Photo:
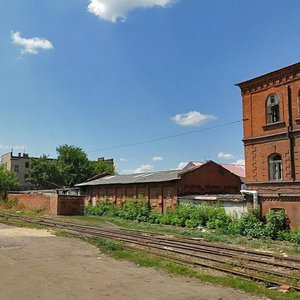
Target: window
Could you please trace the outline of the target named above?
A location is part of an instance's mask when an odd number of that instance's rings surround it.
[[[272,94],[268,96],[267,101],[267,122],[268,124],[271,123],[279,122],[280,121],[279,102],[279,98],[276,94]]]
[[[300,90],[299,88],[298,95],[298,107],[300,111]]]
[[[269,157],[269,179],[272,181],[282,180],[282,160],[280,155],[278,154],[274,154]]]
[[[14,171],[15,173],[19,173],[19,165],[15,165],[14,167]]]
[[[28,168],[29,168],[29,162],[25,162],[25,167]]]

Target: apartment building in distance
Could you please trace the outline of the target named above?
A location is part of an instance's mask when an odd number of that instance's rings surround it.
[[[271,210],[275,210],[284,209],[289,218],[291,227],[300,226],[300,62],[286,67],[249,80],[237,84],[241,91],[242,96],[244,145],[246,166],[246,184],[248,190],[257,191],[263,217]]]
[[[19,184],[19,188],[20,190],[24,190],[32,188],[32,185],[28,182],[30,163],[30,159],[31,159],[27,153],[18,153],[18,155],[17,156],[13,155],[13,152],[9,152],[1,156],[1,163],[6,169],[15,173]]]
[[[12,151],[1,156],[1,160],[0,162],[6,169],[15,173],[18,181],[19,186],[19,190],[29,190],[33,188],[33,185],[28,181],[29,175],[29,170],[31,166],[30,164],[32,159],[37,159],[37,157],[30,157],[28,153],[18,153],[18,155],[14,155]],[[114,162],[112,158],[108,159],[106,159],[103,157],[99,157],[96,161],[103,162],[101,161],[113,164]],[[50,160],[55,160],[52,158],[47,158]]]

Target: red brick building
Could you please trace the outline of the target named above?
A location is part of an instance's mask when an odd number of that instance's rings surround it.
[[[243,116],[244,142],[246,166],[246,183],[248,189],[257,191],[261,205],[263,216],[271,209],[284,209],[288,215],[290,220],[291,227],[300,226],[300,105],[300,62],[286,67],[272,72],[237,84],[241,88],[243,107]]]
[[[179,196],[187,195],[212,194],[235,194],[239,193],[241,185],[241,181],[240,177],[232,173],[218,164],[212,161],[208,161],[200,166],[185,171],[179,170],[174,170],[136,174],[120,175],[110,175],[76,185],[82,189],[82,194],[86,194],[86,201],[92,203],[98,201],[108,200],[120,206],[128,198],[136,198],[142,194],[149,202],[150,206],[160,212],[164,212],[167,208],[172,207],[176,204]]]

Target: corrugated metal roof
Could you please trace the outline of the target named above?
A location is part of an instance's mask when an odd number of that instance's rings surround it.
[[[231,164],[220,163],[219,165],[220,165],[232,173],[242,178],[245,178],[245,165]],[[190,161],[183,169],[183,171],[187,171],[200,166],[204,164],[203,162],[194,161]]]
[[[245,165],[229,164],[219,164],[223,167],[230,171],[230,172],[235,174],[239,176],[240,177],[245,178]]]
[[[81,186],[94,186],[98,185],[119,184],[125,184],[142,183],[159,182],[163,182],[177,180],[179,179],[179,176],[180,170],[170,170],[166,171],[153,172],[134,174],[114,175],[110,175],[94,180],[87,182],[81,183],[74,186],[76,186],[80,187]]]

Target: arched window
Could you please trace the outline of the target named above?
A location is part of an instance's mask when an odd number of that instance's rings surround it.
[[[274,153],[276,154],[272,154],[269,158],[269,177],[270,181],[273,181],[282,180],[282,160],[281,155]]]
[[[268,96],[266,104],[267,112],[267,123],[274,123],[280,121],[279,101],[279,97],[276,94],[272,94]]]

